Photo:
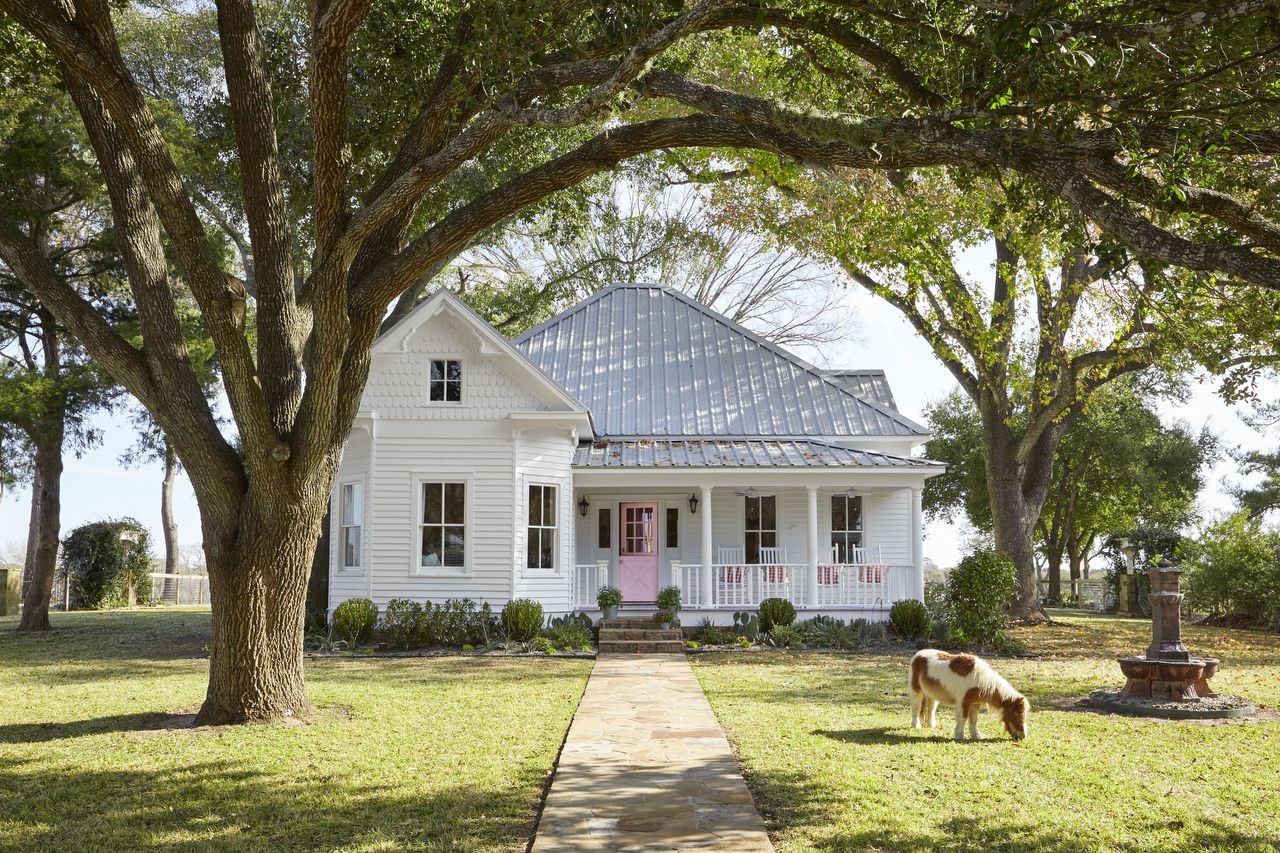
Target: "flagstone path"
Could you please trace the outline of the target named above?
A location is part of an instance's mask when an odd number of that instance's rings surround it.
[[[678,850],[773,851],[763,824],[725,737],[684,655],[605,655],[598,657],[562,751],[533,845],[533,851],[657,851]]]

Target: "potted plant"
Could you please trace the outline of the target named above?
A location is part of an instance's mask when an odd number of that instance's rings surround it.
[[[656,604],[658,608],[671,611],[673,614],[678,613],[681,608],[681,595],[680,590],[677,586],[672,585],[661,588],[656,598]]]
[[[597,603],[602,612],[602,618],[607,619],[618,618],[618,609],[622,602],[622,594],[618,588],[606,585],[600,588],[597,595]]]
[[[662,630],[666,630],[670,629],[674,621],[675,615],[671,610],[665,609],[659,609],[654,615],[654,620]]]

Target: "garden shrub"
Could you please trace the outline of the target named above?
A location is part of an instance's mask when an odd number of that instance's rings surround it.
[[[368,598],[356,598],[347,600],[338,605],[333,614],[333,631],[340,638],[352,646],[367,642],[371,637],[378,618],[377,606]]]
[[[934,620],[945,619],[949,617],[946,584],[943,580],[926,580],[924,587],[924,605],[930,617]]]
[[[150,541],[148,531],[135,519],[125,518],[89,523],[72,530],[61,543],[61,569],[71,582],[71,606],[77,609],[98,609],[128,606],[130,587],[134,592],[134,603],[150,604],[152,595]],[[132,542],[121,541],[122,534],[131,534]]]
[[[810,647],[827,648],[846,650],[856,647],[858,640],[857,631],[842,621],[828,616],[817,616],[797,624],[806,645]]]
[[[543,627],[543,612],[541,604],[531,599],[515,599],[508,602],[501,611],[501,620],[504,632],[509,639],[516,642],[526,642],[534,639]]]
[[[802,649],[806,647],[803,635],[799,629],[793,624],[777,624],[767,633],[766,637],[768,644],[779,648]]]
[[[890,609],[889,622],[895,634],[900,638],[906,640],[920,639],[927,636],[930,628],[930,618],[924,604],[914,599],[903,599],[893,603]]]
[[[384,638],[389,642],[404,649],[414,648],[423,644],[425,631],[423,607],[419,602],[398,598],[389,600],[380,624],[380,629]]]
[[[886,644],[889,638],[888,623],[860,618],[855,620],[861,644],[868,646],[878,646]]]
[[[951,645],[952,641],[952,629],[950,623],[944,619],[934,619],[930,627],[930,639],[938,647],[945,648]]]
[[[712,617],[704,616],[694,633],[697,639],[702,645],[719,645],[726,644],[732,641],[734,636],[731,630],[716,625]]]
[[[794,605],[785,599],[777,598],[769,598],[761,601],[759,608],[760,631],[766,633],[771,632],[776,626],[790,626],[795,622],[796,612]]]
[[[680,591],[678,587],[671,585],[662,588],[659,592],[656,598],[655,603],[658,608],[672,611],[673,612],[679,611],[682,605]]]
[[[1183,581],[1187,604],[1194,610],[1214,616],[1228,615],[1266,626],[1280,607],[1280,531],[1270,530],[1243,511],[1208,526],[1197,541],[1184,543]]]
[[[546,635],[557,648],[569,650],[587,650],[591,648],[592,637],[590,629],[575,620],[567,619],[565,620],[555,620],[551,626],[546,630]]]
[[[424,604],[424,642],[429,645],[459,646],[469,644],[485,647],[492,645],[498,624],[489,603],[485,602],[478,606],[471,598],[448,599],[442,604]]]
[[[968,555],[947,576],[947,602],[951,612],[953,633],[959,642],[974,645],[990,645],[1003,634],[1007,622],[1006,607],[1016,591],[1016,574],[1013,562],[1008,556],[992,550],[984,550]]]

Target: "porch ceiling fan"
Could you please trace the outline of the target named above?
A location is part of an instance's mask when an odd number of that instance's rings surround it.
[[[757,490],[753,486],[749,486],[742,490],[735,490],[734,494],[737,496],[742,496],[750,498],[755,498],[758,494]]]

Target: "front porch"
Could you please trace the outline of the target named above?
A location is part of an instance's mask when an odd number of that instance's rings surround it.
[[[717,473],[696,483],[677,471],[610,472],[607,481],[595,471],[575,471],[575,552],[570,595],[573,609],[598,614],[596,595],[603,585],[615,586],[623,591],[624,608],[651,613],[657,589],[671,584],[679,588],[685,614],[711,615],[718,623],[731,622],[733,612],[756,609],[764,598],[785,598],[807,615],[882,618],[895,600],[924,597],[921,540],[921,479],[888,472],[814,471],[797,472],[757,471]]]

